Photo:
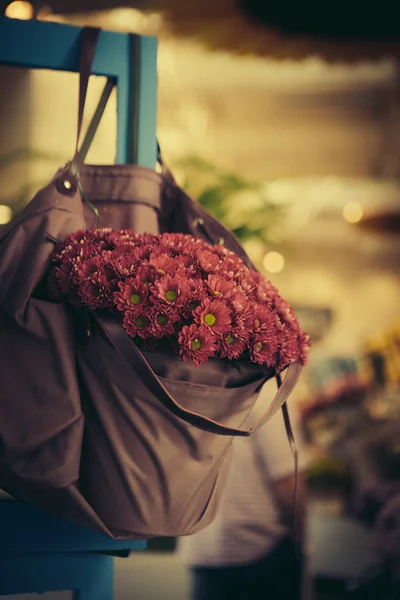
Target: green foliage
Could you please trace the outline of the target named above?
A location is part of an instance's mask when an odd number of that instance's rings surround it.
[[[175,166],[184,174],[183,185],[190,194],[211,213],[233,231],[238,238],[245,242],[256,238],[267,244],[271,243],[270,236],[271,227],[276,225],[284,215],[283,208],[270,201],[263,192],[260,184],[249,181],[238,175],[221,171],[212,164],[200,158],[190,156],[178,162]]]

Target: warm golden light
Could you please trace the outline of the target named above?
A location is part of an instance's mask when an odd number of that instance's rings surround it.
[[[34,10],[32,4],[28,2],[21,0],[16,0],[8,5],[5,11],[5,15],[10,18],[24,20],[29,20],[33,18],[34,14]]]
[[[42,6],[37,12],[36,18],[43,21],[50,20],[53,18],[53,11],[50,7],[46,6]]]
[[[0,225],[3,225],[8,223],[11,221],[13,214],[12,210],[9,206],[5,205],[0,205]]]
[[[362,218],[363,214],[363,210],[360,204],[356,202],[348,202],[343,209],[343,216],[346,221],[353,224],[358,223]]]
[[[108,21],[114,27],[118,29],[140,32],[147,24],[147,16],[139,10],[128,7],[121,7],[113,9],[109,12]]]
[[[278,273],[282,271],[285,265],[285,261],[283,256],[278,252],[272,251],[267,253],[264,257],[263,261],[263,265],[266,270],[271,273]]]

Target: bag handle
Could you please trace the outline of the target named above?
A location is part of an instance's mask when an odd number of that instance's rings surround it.
[[[210,433],[227,436],[247,437],[267,422],[279,409],[286,401],[296,384],[301,371],[301,365],[297,362],[290,364],[283,381],[270,405],[262,417],[248,430],[228,427],[218,422],[182,407],[172,396],[162,384],[137,346],[131,338],[127,336],[119,323],[112,315],[101,312],[92,312],[93,316],[109,341],[135,374],[152,394],[173,414],[187,423]]]
[[[91,146],[101,120],[112,92],[115,86],[115,80],[111,78],[108,78],[103,89],[100,99],[88,127],[83,140],[79,149],[75,155],[75,160],[79,163],[84,163]]]
[[[78,156],[78,147],[82,129],[83,117],[87,94],[89,79],[92,72],[92,67],[98,40],[101,28],[83,27],[81,37],[80,52],[79,75],[79,89],[78,112],[77,135],[76,139],[75,156]]]

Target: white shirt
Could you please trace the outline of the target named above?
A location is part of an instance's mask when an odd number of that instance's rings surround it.
[[[223,566],[247,564],[259,560],[287,533],[280,516],[273,489],[273,481],[294,474],[294,460],[287,437],[281,412],[279,411],[270,421],[248,438],[236,438],[233,442],[233,456],[231,468],[223,498],[216,518],[207,528],[190,536],[180,538],[178,549],[184,562],[193,566]],[[276,386],[272,380],[263,387],[247,425],[254,423],[259,415],[263,413],[275,392]],[[298,431],[296,434],[295,410],[290,410],[290,399],[289,409],[296,442],[299,452],[299,469],[303,469],[306,463],[305,454],[300,447]]]

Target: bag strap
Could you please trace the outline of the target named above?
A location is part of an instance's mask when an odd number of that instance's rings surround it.
[[[76,141],[75,155],[77,155],[83,120],[83,116],[87,94],[89,79],[92,72],[92,67],[99,35],[101,30],[99,28],[85,27],[82,29],[80,50],[79,77],[79,89],[78,112],[77,134]]]
[[[79,149],[76,153],[75,158],[79,163],[83,163],[85,160],[94,138],[104,113],[113,90],[117,82],[112,78],[108,78],[103,89],[102,93],[83,140]],[[174,181],[173,175],[164,162],[158,140],[157,141],[157,161],[161,167],[163,173],[170,181]]]
[[[157,138],[157,161],[161,168],[162,169],[162,173],[165,179],[170,183],[175,184],[175,179],[172,173],[168,167],[167,166],[163,158],[161,150],[160,145]]]
[[[247,437],[267,422],[279,409],[286,401],[295,386],[301,370],[301,365],[297,362],[289,365],[284,379],[269,407],[264,414],[250,430],[228,427],[218,422],[182,407],[172,396],[162,384],[137,346],[131,338],[127,336],[119,323],[112,315],[102,312],[92,312],[93,316],[109,341],[135,374],[145,386],[161,403],[167,409],[174,415],[189,424],[210,433],[227,436]]]
[[[75,156],[75,160],[79,163],[84,163],[89,150],[91,146],[101,120],[112,92],[115,86],[115,80],[111,78],[108,78],[95,111],[90,122],[81,145]]]

